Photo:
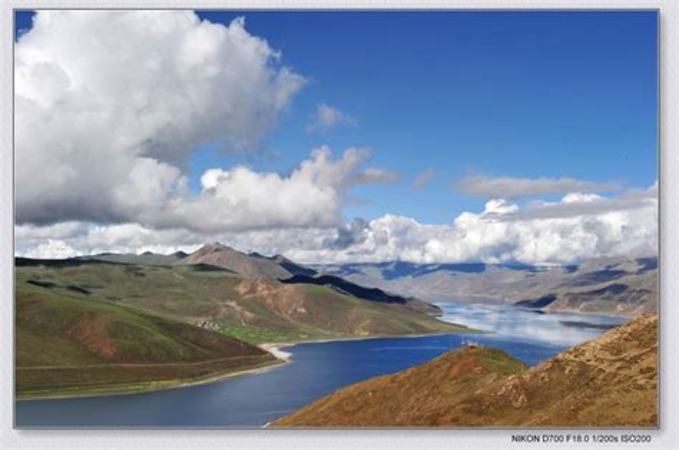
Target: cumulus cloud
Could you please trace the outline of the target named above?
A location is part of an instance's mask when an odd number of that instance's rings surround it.
[[[343,250],[364,242],[368,237],[370,229],[369,222],[361,218],[357,218],[336,229],[336,235],[334,235],[323,242],[323,248],[329,248],[335,250]]]
[[[429,184],[434,177],[435,173],[433,169],[427,169],[417,174],[413,181],[411,185],[412,188],[418,190],[424,187]]]
[[[148,214],[147,207],[152,203],[163,209],[185,196],[188,182],[184,167],[189,154],[201,143],[219,144],[226,152],[258,149],[305,79],[280,63],[282,56],[262,39],[248,33],[243,19],[236,19],[228,26],[202,21],[191,11],[39,11],[35,17],[32,29],[21,36],[15,47],[16,111],[16,213],[18,222],[44,224],[70,220],[102,222],[125,222]]]
[[[307,132],[326,132],[332,128],[342,125],[356,125],[356,120],[351,116],[343,112],[339,109],[323,103],[317,105],[314,115],[311,122],[306,129]]]
[[[244,166],[238,166],[229,170],[211,169],[205,172],[201,178],[202,188],[200,195],[182,198],[152,210],[148,217],[142,213],[138,214],[139,222],[160,228],[183,227],[196,231],[213,233],[221,231],[243,231],[255,229],[297,227],[335,227],[341,220],[341,211],[348,189],[358,182],[363,183],[370,181],[360,169],[360,165],[371,155],[366,149],[347,149],[341,159],[333,159],[329,147],[322,147],[312,152],[310,159],[303,161],[288,177],[272,172],[256,172]],[[157,201],[149,202],[149,208],[153,208]]]
[[[460,192],[470,195],[488,198],[509,198],[527,196],[537,196],[573,192],[586,193],[619,191],[620,186],[613,182],[601,183],[565,177],[557,178],[549,178],[545,177],[533,178],[495,177],[479,176],[472,176],[461,180],[455,185]]]
[[[628,192],[612,198],[595,197],[585,194],[572,193],[544,208],[570,208],[567,214],[535,214],[536,205],[521,205],[505,200],[489,200],[481,212],[463,212],[450,224],[426,224],[409,217],[388,214],[372,220],[357,219],[336,228],[288,228],[230,233],[203,234],[184,229],[150,230],[138,224],[103,226],[84,226],[80,224],[62,224],[45,227],[17,226],[17,253],[36,257],[60,253],[65,256],[103,251],[156,251],[169,253],[179,249],[191,251],[206,241],[218,240],[246,251],[258,251],[265,254],[283,254],[297,261],[322,263],[339,262],[378,262],[399,260],[421,263],[477,262],[520,262],[532,264],[550,264],[571,263],[602,256],[649,256],[657,253],[657,190],[653,187],[646,190]],[[44,241],[47,236],[55,236],[54,242]],[[623,202],[625,207],[617,208]]]
[[[642,256],[655,255],[657,251],[657,197],[648,192],[643,200],[624,208],[616,208],[622,200],[617,198],[592,201],[583,196],[567,195],[557,204],[583,207],[579,212],[541,217],[528,215],[521,217],[522,206],[503,200],[490,200],[481,213],[465,212],[459,215],[451,225],[423,224],[409,217],[386,215],[361,226],[340,230],[337,234],[339,241],[348,245],[306,250],[295,250],[296,256],[302,260],[348,262],[355,261],[370,261],[374,262],[400,260],[423,263],[466,262],[520,262],[532,264],[554,264],[571,263],[602,256]],[[599,203],[598,208],[585,207],[590,203]]]

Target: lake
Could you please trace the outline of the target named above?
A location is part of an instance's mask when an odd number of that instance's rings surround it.
[[[16,402],[16,427],[259,427],[341,387],[375,376],[392,373],[427,361],[470,341],[501,349],[529,365],[534,365],[566,348],[594,337],[625,320],[617,317],[558,313],[545,314],[505,305],[462,305],[440,304],[445,313],[442,319],[493,332],[485,334],[450,334],[411,338],[385,338],[300,344],[284,348],[292,355],[292,362],[261,373],[240,376],[209,384],[142,394],[74,399],[27,401]]]

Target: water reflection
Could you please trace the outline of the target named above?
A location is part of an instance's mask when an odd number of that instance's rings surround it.
[[[514,340],[524,340],[545,342],[556,345],[571,346],[593,338],[601,334],[605,330],[623,323],[627,319],[620,317],[597,315],[587,315],[561,312],[538,314],[531,310],[505,305],[482,305],[474,304],[468,305],[438,304],[444,311],[443,320],[464,325],[493,333],[498,336],[510,338]]]

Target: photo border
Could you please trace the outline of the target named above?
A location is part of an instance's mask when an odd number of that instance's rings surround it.
[[[414,11],[465,10],[483,11],[488,10],[659,10],[659,118],[658,122],[659,244],[659,294],[660,342],[659,429],[640,428],[641,432],[653,434],[653,443],[644,448],[679,448],[678,433],[669,426],[678,419],[669,406],[679,404],[676,381],[668,374],[679,373],[677,361],[677,333],[672,325],[679,315],[677,287],[670,275],[677,266],[677,239],[669,233],[679,222],[678,188],[671,184],[672,174],[679,174],[679,156],[669,150],[679,135],[679,121],[677,115],[677,49],[670,46],[678,41],[679,5],[671,1],[518,1],[383,1],[379,2],[353,1],[315,3],[294,1],[205,1],[201,2],[155,1],[16,1],[3,0],[0,18],[0,29],[5,33],[1,42],[2,70],[1,105],[13,105],[12,83],[5,82],[13,78],[14,10],[49,9],[162,9],[280,10],[410,10]],[[0,360],[3,370],[0,379],[1,423],[0,447],[15,448],[30,446],[69,448],[100,446],[161,446],[165,448],[197,448],[218,445],[276,448],[318,448],[321,439],[328,449],[372,446],[392,449],[420,447],[425,443],[445,447],[475,444],[505,448],[511,447],[510,434],[546,434],[546,430],[558,430],[555,434],[572,433],[586,428],[497,428],[480,430],[467,428],[385,429],[297,430],[267,429],[264,433],[256,429],[229,428],[169,429],[148,428],[144,429],[112,428],[13,430],[13,406],[14,256],[13,147],[13,110],[3,106],[0,127],[0,211],[0,243],[2,247],[0,267],[0,295],[2,299],[0,314]],[[631,430],[595,428],[597,433],[620,435]],[[620,444],[596,445],[596,448],[618,448]]]

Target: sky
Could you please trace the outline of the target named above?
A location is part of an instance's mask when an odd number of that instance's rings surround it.
[[[651,12],[345,12],[42,11],[17,13],[15,26],[17,254],[40,257],[63,257],[99,251],[191,250],[205,241],[220,240],[243,250],[283,254],[307,262],[385,261],[570,263],[600,256],[655,254],[657,238],[657,15]]]

